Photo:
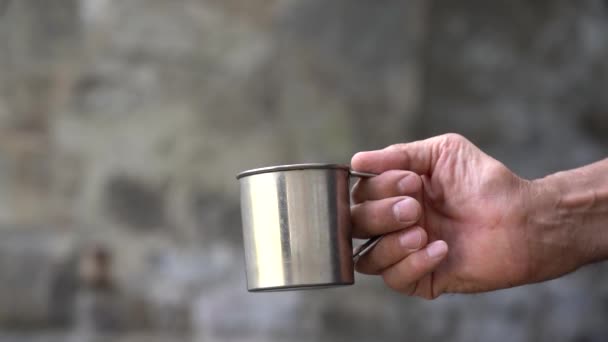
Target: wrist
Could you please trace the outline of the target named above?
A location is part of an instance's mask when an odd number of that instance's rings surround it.
[[[556,272],[567,273],[581,266],[608,258],[608,160],[582,168],[561,172],[531,182],[533,204],[528,221],[534,231],[538,234],[539,244],[544,251],[552,250],[549,254],[553,260],[542,261],[559,265],[561,270],[552,270]]]
[[[578,240],[584,240],[576,230],[577,225],[568,218],[558,209],[560,200],[563,195],[558,180],[554,175],[539,179],[530,181],[525,198],[525,227],[527,239],[526,251],[529,259],[529,271],[527,282],[532,283],[552,279],[573,271],[585,263],[584,252],[580,249],[583,242]]]
[[[555,174],[554,178],[560,193],[559,201],[557,207],[560,217],[569,222],[576,225],[577,231],[580,235],[579,241],[582,245],[585,264],[608,259],[608,159],[585,167]]]

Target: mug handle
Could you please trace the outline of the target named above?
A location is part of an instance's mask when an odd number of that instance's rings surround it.
[[[375,247],[377,243],[381,240],[384,235],[380,235],[371,238],[364,243],[358,247],[354,249],[353,254],[353,259],[355,262],[362,256],[369,252],[373,248]],[[365,178],[370,178],[378,175],[377,174],[355,171],[351,169],[350,172],[350,176],[354,177]]]

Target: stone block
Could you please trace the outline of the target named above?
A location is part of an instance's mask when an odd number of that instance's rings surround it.
[[[9,329],[24,329],[68,327],[72,318],[73,300],[76,292],[77,282],[75,271],[75,239],[69,234],[63,233],[50,227],[38,227],[13,229],[2,226],[0,244],[0,282],[1,286],[0,297],[0,325]]]

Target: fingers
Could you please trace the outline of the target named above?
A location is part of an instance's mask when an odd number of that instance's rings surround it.
[[[367,238],[388,233],[410,227],[416,223],[420,218],[422,213],[422,209],[418,201],[413,198],[404,196],[400,196],[378,200],[367,201],[363,203],[353,205],[351,208],[351,215],[353,226],[353,236],[357,238]]]
[[[387,286],[399,292],[409,295],[419,295],[426,298],[434,298],[437,294],[432,292],[432,288],[433,284],[425,284],[424,288],[418,288],[417,283],[427,275],[434,271],[445,258],[448,252],[448,247],[445,241],[438,240],[431,243],[424,248],[413,253],[382,272],[383,279]]]
[[[395,264],[417,250],[423,247],[427,242],[427,234],[420,226],[415,226],[410,228],[385,235],[376,246],[358,260],[356,266],[357,271],[364,274],[379,274],[387,268]]]
[[[422,182],[420,176],[410,171],[396,170],[390,170],[372,178],[358,180],[353,188],[352,195],[354,203],[359,203],[370,200],[378,200],[391,197],[409,195],[415,195],[421,192],[422,188]]]
[[[453,148],[457,149],[466,144],[471,144],[463,137],[456,134],[447,134],[424,140],[402,144],[393,145],[381,150],[364,152],[360,152],[354,155],[351,161],[351,165],[354,170],[373,173],[381,173],[388,170],[394,169],[409,170],[419,174],[432,174],[433,169],[443,150],[447,148]]]

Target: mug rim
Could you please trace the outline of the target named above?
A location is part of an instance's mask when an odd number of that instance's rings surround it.
[[[297,170],[318,169],[342,169],[350,172],[350,166],[346,164],[324,163],[302,163],[300,164],[289,164],[257,168],[244,171],[238,174],[235,178],[239,179],[250,176],[259,174],[276,172]]]

